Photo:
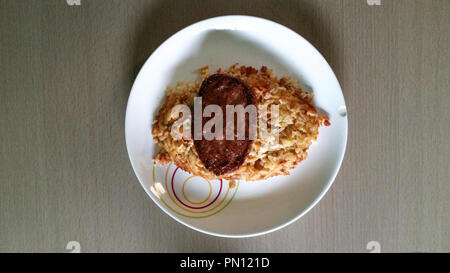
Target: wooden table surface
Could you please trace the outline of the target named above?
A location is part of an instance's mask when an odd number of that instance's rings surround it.
[[[79,241],[82,252],[114,251],[179,252],[325,252],[341,251],[365,252],[369,241],[378,241],[382,252],[450,251],[449,193],[449,121],[449,28],[450,6],[448,0],[381,0],[381,5],[368,5],[367,0],[274,1],[264,0],[243,1],[239,0],[213,1],[80,0],[81,5],[68,5],[65,0],[0,0],[0,252],[23,251],[65,252],[68,241]],[[341,83],[349,113],[349,138],[344,162],[333,186],[319,204],[303,218],[286,228],[264,236],[245,239],[229,239],[213,237],[189,229],[164,214],[148,197],[138,182],[129,163],[124,136],[124,115],[129,91],[139,69],[155,48],[176,31],[201,19],[228,14],[247,14],[271,19],[289,27],[310,41],[327,59]]]

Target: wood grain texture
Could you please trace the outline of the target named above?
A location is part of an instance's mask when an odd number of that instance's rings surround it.
[[[23,251],[64,252],[68,241],[79,240],[83,252],[112,251],[183,252],[324,252],[341,251],[366,252],[367,241],[380,241],[382,251],[450,251],[449,188],[449,153],[449,27],[450,3],[446,0],[381,0],[381,6],[368,6],[365,0],[301,0],[209,1],[81,0],[81,6],[68,6],[64,0],[0,0],[0,144],[0,252]],[[225,14],[249,14],[274,20],[296,31],[312,43],[330,63],[342,86],[349,113],[349,138],[345,159],[334,185],[319,204],[299,221],[277,232],[250,239],[223,239],[202,234],[182,226],[163,213],[146,195],[137,181],[128,159],[124,138],[124,114],[129,91],[139,68],[155,48],[176,31],[198,20]]]

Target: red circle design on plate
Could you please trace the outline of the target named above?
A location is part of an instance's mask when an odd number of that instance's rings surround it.
[[[177,167],[174,172],[172,176],[171,183],[172,190],[175,197],[180,203],[189,208],[194,209],[202,209],[207,207],[214,203],[218,198],[220,195],[222,190],[222,186],[223,182],[221,178],[220,181],[220,187],[219,191],[217,195],[209,204],[199,207],[194,207],[186,204],[179,199],[174,189],[174,177],[179,167]]]

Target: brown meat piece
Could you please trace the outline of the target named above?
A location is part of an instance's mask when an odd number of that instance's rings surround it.
[[[200,159],[208,170],[219,176],[233,171],[242,165],[250,150],[253,140],[249,140],[249,122],[246,114],[245,127],[246,136],[245,140],[226,140],[226,128],[222,128],[224,136],[223,140],[205,140],[204,137],[200,140],[194,140],[194,144]],[[250,104],[254,104],[254,98],[252,92],[244,82],[238,78],[222,74],[214,74],[203,81],[198,94],[202,97],[202,114],[204,108],[209,105],[214,104],[218,105],[222,108],[223,116],[223,126],[225,127],[226,105],[242,105],[245,107]],[[205,124],[210,118],[202,117],[202,129]],[[235,119],[234,133],[236,138],[237,130],[236,121]]]

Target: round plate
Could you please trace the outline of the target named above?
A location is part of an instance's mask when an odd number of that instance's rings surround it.
[[[339,83],[329,65],[317,50],[301,36],[280,24],[261,18],[246,16],[224,16],[205,20],[184,28],[165,41],[148,59],[138,75],[132,88],[127,107],[125,125],[126,142],[131,164],[142,186],[154,202],[165,212],[176,220],[195,230],[213,235],[227,237],[246,237],[264,234],[281,228],[298,219],[311,209],[323,196],[333,183],[343,159],[347,138],[347,121],[345,103]],[[208,64],[212,72],[220,67],[225,69],[236,62],[258,68],[264,65],[272,69],[277,77],[288,76],[298,80],[304,89],[315,93],[314,102],[319,111],[325,112],[330,117],[331,127],[321,127],[317,142],[310,147],[307,159],[302,162],[287,176],[280,176],[261,181],[248,182],[208,181],[198,177],[194,177],[171,164],[164,166],[154,166],[152,160],[156,147],[152,140],[151,129],[152,122],[164,99],[166,86],[175,84],[179,81],[195,81],[200,77],[193,71]]]

